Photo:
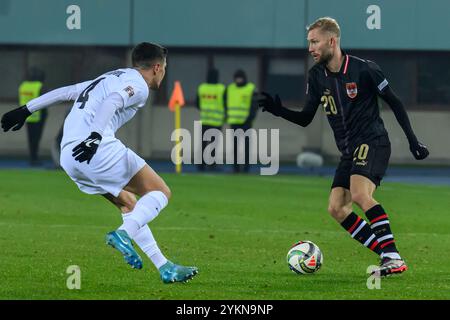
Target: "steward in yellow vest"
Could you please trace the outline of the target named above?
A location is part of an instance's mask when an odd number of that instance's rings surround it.
[[[20,84],[19,89],[19,105],[26,105],[29,101],[38,97],[41,95],[41,91],[43,84],[41,81],[30,81],[26,80]],[[41,111],[36,111],[29,116],[26,120],[27,123],[38,123],[41,119]]]
[[[255,87],[254,83],[248,83],[244,85],[239,86],[235,83],[231,83],[227,88],[227,94],[226,98],[227,102],[227,123],[230,125],[242,125],[246,123],[248,118],[249,118],[252,104],[252,98],[254,93]]]
[[[29,149],[30,161],[30,165],[35,166],[40,164],[38,154],[40,141],[47,116],[47,110],[45,109],[33,113],[26,119],[27,129],[27,134]],[[33,67],[28,73],[27,79],[20,84],[18,92],[19,100],[19,105],[24,106],[31,100],[36,98],[43,94],[43,82],[45,77],[43,71]]]
[[[207,81],[199,85],[197,92],[197,106],[200,112],[200,119],[202,123],[202,138],[207,130],[212,129],[220,130],[225,122],[226,113],[225,104],[225,94],[226,88],[224,84],[218,83],[219,74],[217,69],[209,69],[207,77]],[[204,161],[203,153],[207,145],[213,141],[202,141],[202,163],[199,167],[199,171],[204,171],[206,168],[214,170],[215,168],[215,163],[207,166]],[[214,151],[211,156],[215,156]]]
[[[246,73],[242,70],[237,70],[234,75],[234,82],[228,85],[226,92],[226,100],[227,122],[233,130],[242,129],[244,132],[252,127],[252,123],[256,115],[257,107],[254,97],[256,88],[254,84],[247,81]],[[250,147],[248,138],[245,139],[244,148],[245,164],[238,164],[238,153],[240,150],[237,145],[237,139],[233,142],[234,162],[234,172],[236,173],[249,171],[249,157]]]
[[[217,83],[216,84],[206,83],[201,83],[198,89],[199,102],[200,116],[202,125],[217,127],[221,127],[224,123],[225,116],[224,107],[224,99],[225,85]]]
[[[214,82],[208,82],[200,84],[198,88],[198,104],[200,111],[200,116],[202,124],[203,125],[215,127],[220,127],[224,124],[225,114],[224,96],[225,90],[225,85],[216,82],[218,81],[210,78],[209,80]]]

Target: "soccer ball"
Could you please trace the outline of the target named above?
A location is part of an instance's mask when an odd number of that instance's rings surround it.
[[[315,272],[319,270],[323,262],[323,256],[318,246],[310,241],[300,241],[292,245],[287,255],[287,260],[289,268],[294,272],[298,274],[310,274]]]

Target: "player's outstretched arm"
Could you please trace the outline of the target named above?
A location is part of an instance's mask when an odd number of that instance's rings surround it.
[[[85,82],[69,86],[59,88],[46,93],[39,97],[31,100],[25,105],[8,112],[3,115],[1,121],[1,125],[4,132],[9,131],[12,127],[12,131],[16,131],[20,129],[25,122],[26,118],[34,112],[40,110],[53,104],[68,101],[75,100],[81,92],[87,85],[90,81]]]
[[[39,110],[43,109],[53,104],[69,101],[74,101],[81,93],[92,81],[87,81],[85,82],[76,84],[59,88],[48,92],[30,101],[26,105],[27,109],[32,113]]]
[[[403,105],[401,101],[389,86],[388,86],[381,97],[390,107],[392,109],[397,120],[405,134],[408,140],[411,152],[415,158],[415,159],[420,160],[425,159],[430,154],[426,146],[420,142],[418,140],[414,133],[410,123],[409,118]]]
[[[289,121],[299,125],[305,127],[310,124],[313,119],[317,109],[317,106],[313,106],[307,103],[306,107],[301,111],[293,111],[286,108],[282,106],[281,100],[277,94],[275,95],[275,99],[269,94],[265,92],[260,93],[265,97],[258,100],[258,104],[264,113],[266,111],[271,113],[276,116],[280,116],[285,119]]]

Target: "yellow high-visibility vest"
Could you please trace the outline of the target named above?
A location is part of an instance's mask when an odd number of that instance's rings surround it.
[[[219,127],[223,125],[224,121],[225,114],[224,109],[224,100],[223,98],[225,90],[225,85],[221,84],[217,84],[203,83],[198,88],[199,103],[200,109],[200,113],[202,124],[206,125],[215,126]]]
[[[41,91],[43,83],[39,81],[23,81],[19,87],[19,105],[22,106],[27,104],[31,100],[36,98],[40,96]],[[29,116],[26,120],[26,122],[31,123],[35,123],[41,121],[41,111],[36,111]]]
[[[252,97],[256,86],[252,83],[248,83],[245,85],[240,87],[233,83],[227,87],[227,123],[231,125],[239,125],[244,124],[248,117],[250,113]]]

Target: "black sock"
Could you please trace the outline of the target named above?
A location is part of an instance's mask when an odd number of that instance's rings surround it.
[[[381,249],[378,242],[376,237],[372,230],[369,226],[366,221],[353,212],[341,223],[343,228],[347,230],[353,238],[371,250],[380,255],[381,253]]]
[[[393,252],[399,253],[395,245],[395,241],[393,235],[391,231],[388,217],[384,210],[380,204],[373,207],[366,212],[366,215],[370,222],[371,228],[376,236],[378,241],[380,245],[381,251],[386,253]]]

